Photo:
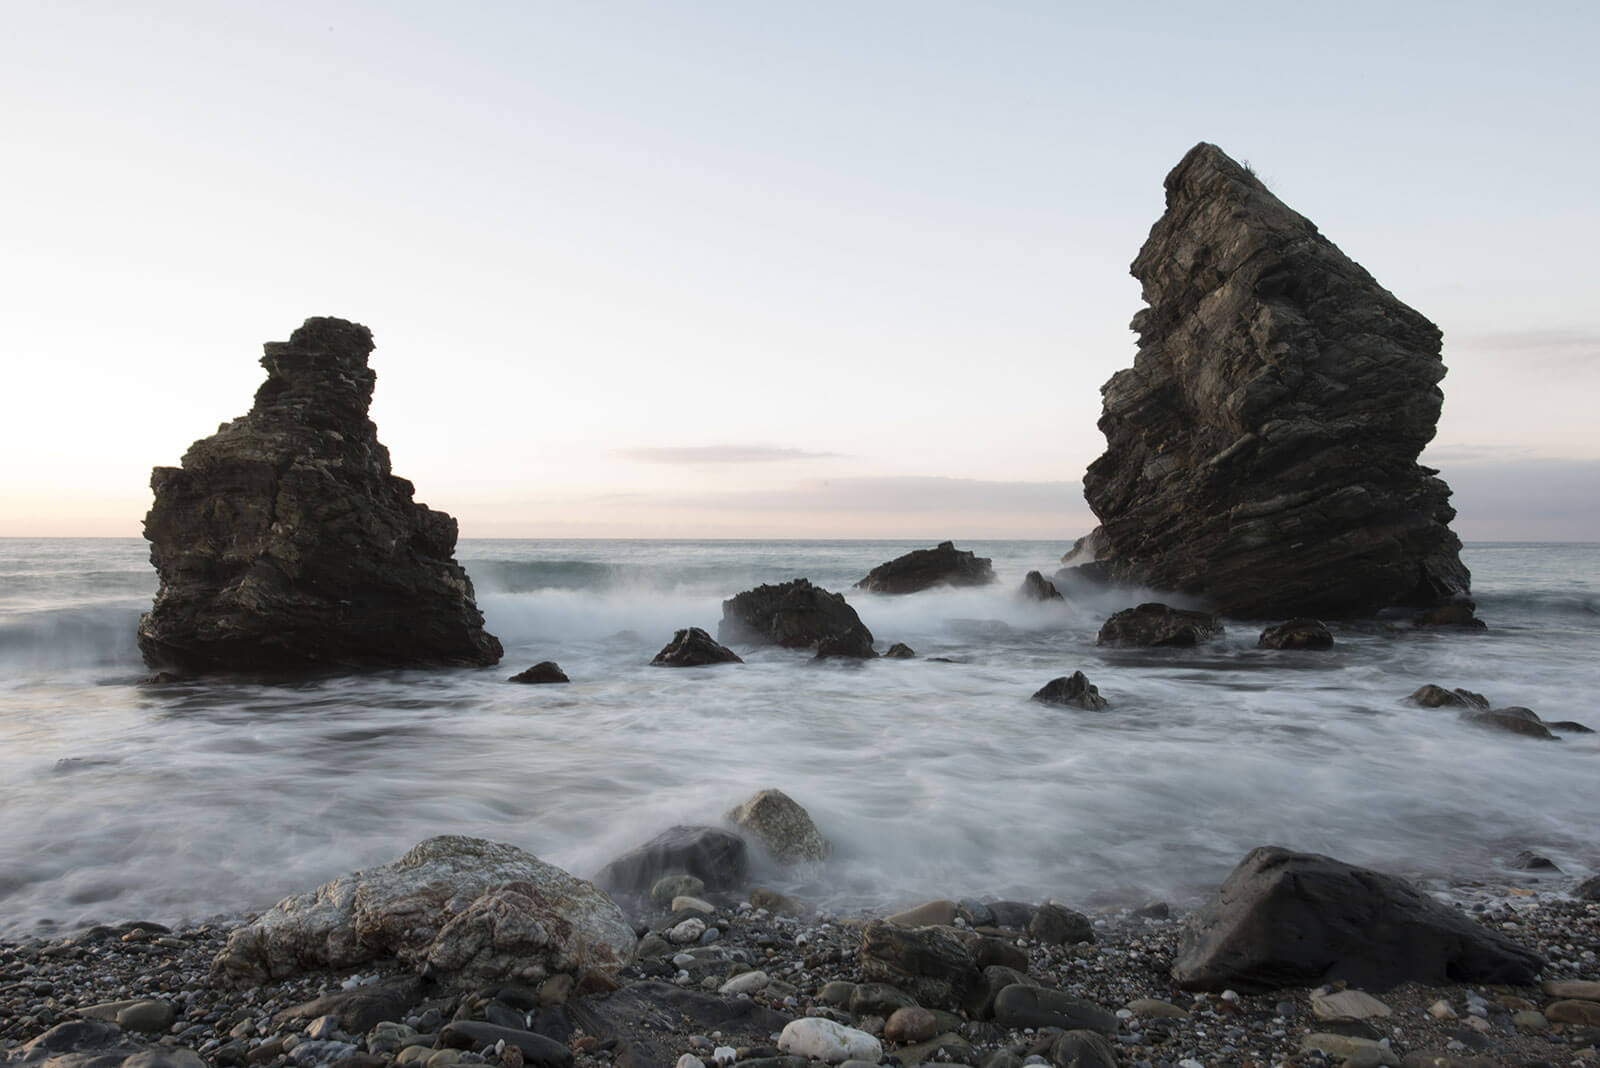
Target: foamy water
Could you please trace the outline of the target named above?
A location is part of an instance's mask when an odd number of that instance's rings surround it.
[[[1574,876],[1600,869],[1600,736],[1570,736],[1559,745],[1480,730],[1402,700],[1422,682],[1465,687],[1556,720],[1600,721],[1592,696],[1600,679],[1600,546],[1478,545],[1466,552],[1487,634],[1423,633],[1371,624],[1337,629],[1333,653],[1272,653],[1254,648],[1263,621],[1230,621],[1225,639],[1197,650],[1123,651],[1093,645],[1100,622],[1138,596],[1103,594],[1062,606],[1029,605],[1013,595],[1027,569],[1053,570],[1064,543],[970,543],[1002,576],[993,588],[886,597],[847,589],[872,566],[918,545],[882,542],[465,542],[460,552],[507,657],[496,669],[391,672],[277,685],[221,680],[145,688],[132,628],[156,587],[142,541],[0,541],[0,932],[11,936],[95,920],[192,920],[253,910],[359,866],[388,862],[424,836],[458,831],[515,843],[582,875],[674,822],[710,823],[758,788],[779,786],[808,808],[837,853],[823,870],[773,881],[833,905],[889,905],[931,895],[999,895],[1080,903],[1191,900],[1212,888],[1252,846],[1273,842],[1439,881],[1501,876],[1519,849],[1542,851]],[[799,576],[847,594],[880,643],[908,642],[919,660],[812,663],[799,651],[739,648],[747,664],[675,671],[647,665],[676,628],[697,624],[715,633],[722,599],[753,585]],[[1099,714],[1029,702],[1048,679],[1082,669],[1113,705]],[[575,682],[567,686],[513,686],[504,677],[541,659],[556,659]]]

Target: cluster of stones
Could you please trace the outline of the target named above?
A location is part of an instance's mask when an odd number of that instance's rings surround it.
[[[1484,695],[1461,688],[1447,688],[1434,684],[1425,684],[1408,696],[1409,702],[1427,708],[1450,708],[1458,710],[1461,720],[1475,726],[1538,739],[1560,741],[1562,734],[1594,734],[1594,730],[1582,723],[1569,720],[1546,722],[1531,709],[1521,706],[1493,707]]]

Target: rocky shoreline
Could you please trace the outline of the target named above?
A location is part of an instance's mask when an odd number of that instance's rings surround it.
[[[1545,958],[1541,986],[1403,984],[1381,992],[1295,987],[1263,993],[1183,991],[1170,975],[1186,922],[1160,904],[1100,911],[1076,934],[1059,922],[1067,907],[932,901],[893,918],[828,914],[774,893],[680,895],[665,905],[634,899],[630,920],[642,935],[636,960],[611,979],[556,975],[538,985],[451,986],[389,957],[343,970],[318,970],[237,990],[214,979],[213,965],[243,921],[172,930],[150,922],[95,927],[71,936],[0,944],[0,1060],[65,1068],[323,1065],[370,1068],[393,1064],[446,1068],[450,1064],[630,1066],[801,1068],[787,1026],[794,1020],[836,1021],[835,1033],[870,1034],[883,1064],[942,1062],[1010,1068],[1026,1064],[1159,1066],[1378,1065],[1600,1065],[1600,903],[1546,882],[1532,886],[1474,886],[1460,891],[1455,900],[1479,925],[1510,936]],[[916,1008],[907,992],[877,980],[862,949],[869,931],[953,930],[984,942],[1042,993],[991,1016]]]

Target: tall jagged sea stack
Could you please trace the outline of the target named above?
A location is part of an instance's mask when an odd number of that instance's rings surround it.
[[[1102,576],[1199,596],[1223,613],[1243,617],[1364,615],[1392,605],[1428,605],[1468,591],[1469,573],[1460,561],[1447,485],[1416,459],[1433,434],[1442,404],[1441,333],[1434,324],[1398,300],[1221,149],[1202,142],[1165,179],[1167,207],[1132,266],[1149,306],[1134,317],[1140,345],[1132,368],[1118,372],[1104,385],[1101,428],[1108,446],[1084,476],[1085,497],[1102,524],[1077,549]]]
[[[152,610],[139,619],[140,651],[152,666],[198,672],[496,663],[503,653],[499,640],[485,632],[467,573],[453,560],[458,527],[454,518],[413,501],[414,485],[395,475],[368,413],[376,376],[367,363],[374,342],[367,327],[334,318],[311,318],[283,342],[266,343],[261,361],[268,374],[249,413],[190,446],[179,468],[155,467],[150,481],[156,498],[144,524],[161,585]]]

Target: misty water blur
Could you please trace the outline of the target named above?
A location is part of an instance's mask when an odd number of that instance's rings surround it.
[[[778,786],[804,804],[837,850],[824,869],[776,878],[778,885],[832,905],[890,905],[936,894],[1054,898],[1085,906],[1162,897],[1185,903],[1210,890],[1251,846],[1277,842],[1436,881],[1502,877],[1519,849],[1542,851],[1574,876],[1600,868],[1596,735],[1552,743],[1480,730],[1402,699],[1424,681],[1482,691],[1497,705],[1526,704],[1548,720],[1600,721],[1592,702],[1600,635],[1600,545],[1495,544],[1467,548],[1485,634],[1431,633],[1369,623],[1338,628],[1332,653],[1274,653],[1254,648],[1263,621],[1232,621],[1223,640],[1193,651],[1107,650],[1093,644],[1100,622],[1138,596],[1103,593],[1040,606],[1015,596],[1026,570],[1053,571],[1065,543],[962,543],[995,560],[996,586],[891,597],[849,590],[870,567],[921,545],[898,542],[467,541],[459,551],[507,657],[496,669],[388,672],[283,683],[219,679],[146,687],[132,631],[156,587],[141,540],[2,540],[0,560],[0,934],[99,920],[192,920],[253,910],[359,866],[388,862],[425,836],[458,831],[515,843],[582,875],[674,822],[709,822],[759,788]],[[746,664],[672,671],[647,664],[678,627],[716,628],[722,599],[751,586],[800,576],[847,595],[879,641],[910,643],[918,660],[813,663],[800,651],[738,647]],[[1048,679],[1082,669],[1112,704],[1101,714],[1038,705],[1027,698]],[[574,680],[567,686],[509,686],[505,676],[551,658]]]

